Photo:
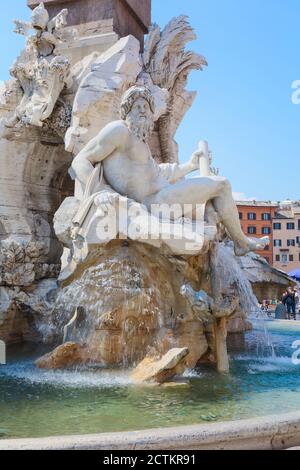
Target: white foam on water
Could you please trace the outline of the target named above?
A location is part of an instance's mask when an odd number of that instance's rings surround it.
[[[199,378],[203,377],[203,373],[202,373],[198,370],[188,369],[182,374],[182,378]]]
[[[296,371],[298,369],[299,371],[299,366],[293,364],[291,356],[278,356],[274,357],[272,356],[261,358],[256,358],[252,356],[246,355],[236,356],[235,360],[242,362],[248,362],[248,373],[265,372],[285,372],[290,373],[292,368]]]
[[[94,370],[90,369],[77,368],[72,370],[42,370],[37,368],[30,362],[23,362],[3,367],[0,371],[0,376],[24,381],[33,384],[42,384],[55,386],[59,387],[63,386],[73,388],[97,388],[123,386],[127,386],[133,383],[130,378],[129,371],[114,371],[103,369]]]

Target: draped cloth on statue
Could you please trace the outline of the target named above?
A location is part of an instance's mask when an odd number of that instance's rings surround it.
[[[197,221],[182,219],[162,219],[148,211],[146,206],[116,192],[105,180],[104,176],[103,163],[96,165],[86,186],[82,200],[72,197],[66,199],[55,215],[54,223],[56,234],[65,247],[62,270],[61,279],[68,277],[78,265],[86,259],[90,246],[104,246],[116,239],[124,239],[142,242],[161,249],[172,255],[191,256],[202,253],[207,247],[207,243],[215,239],[217,227],[205,225],[204,220],[205,205],[203,204],[202,219]],[[159,164],[160,174],[171,183],[177,180],[178,164]]]

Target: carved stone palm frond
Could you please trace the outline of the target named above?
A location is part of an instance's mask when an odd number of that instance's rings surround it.
[[[167,106],[168,112],[159,119],[156,138],[156,146],[160,149],[152,152],[163,162],[173,162],[178,160],[178,152],[177,145],[174,139],[177,130],[184,116],[193,103],[196,93],[194,92],[189,92],[185,89],[189,73],[193,70],[202,70],[207,64],[205,58],[193,52],[184,50],[187,43],[196,39],[195,33],[186,16],[180,16],[170,21],[162,32],[157,24],[152,26],[148,37],[146,41],[145,51],[143,56],[144,66],[144,71],[150,75],[151,79],[155,85],[168,90],[169,96]]]
[[[152,58],[154,54],[155,48],[157,45],[161,38],[161,30],[160,26],[155,23],[151,25],[149,29],[149,33],[146,39],[145,47],[143,57],[144,63],[147,68],[150,64],[151,58]]]
[[[182,71],[187,70],[198,69],[202,70],[207,63],[204,57],[189,51],[185,51],[185,47],[187,43],[196,39],[194,31],[190,25],[186,16],[181,16],[171,20],[159,35],[159,27],[155,26],[151,31],[147,41],[144,56],[144,60],[148,73],[150,74],[154,84],[171,91],[176,81]]]

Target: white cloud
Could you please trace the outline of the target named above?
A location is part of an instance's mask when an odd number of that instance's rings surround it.
[[[239,192],[233,192],[233,196],[235,201],[257,201],[257,198],[255,197],[250,197],[250,198],[245,195],[245,193]]]

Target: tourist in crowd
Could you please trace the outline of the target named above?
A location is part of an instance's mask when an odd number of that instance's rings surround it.
[[[285,293],[284,294],[282,299],[282,303],[285,305],[287,312],[289,321],[292,317],[295,321],[296,319],[296,295],[293,287],[289,287]]]
[[[300,313],[300,303],[299,305],[300,299],[297,287],[294,287],[295,299],[295,308],[296,312]]]

